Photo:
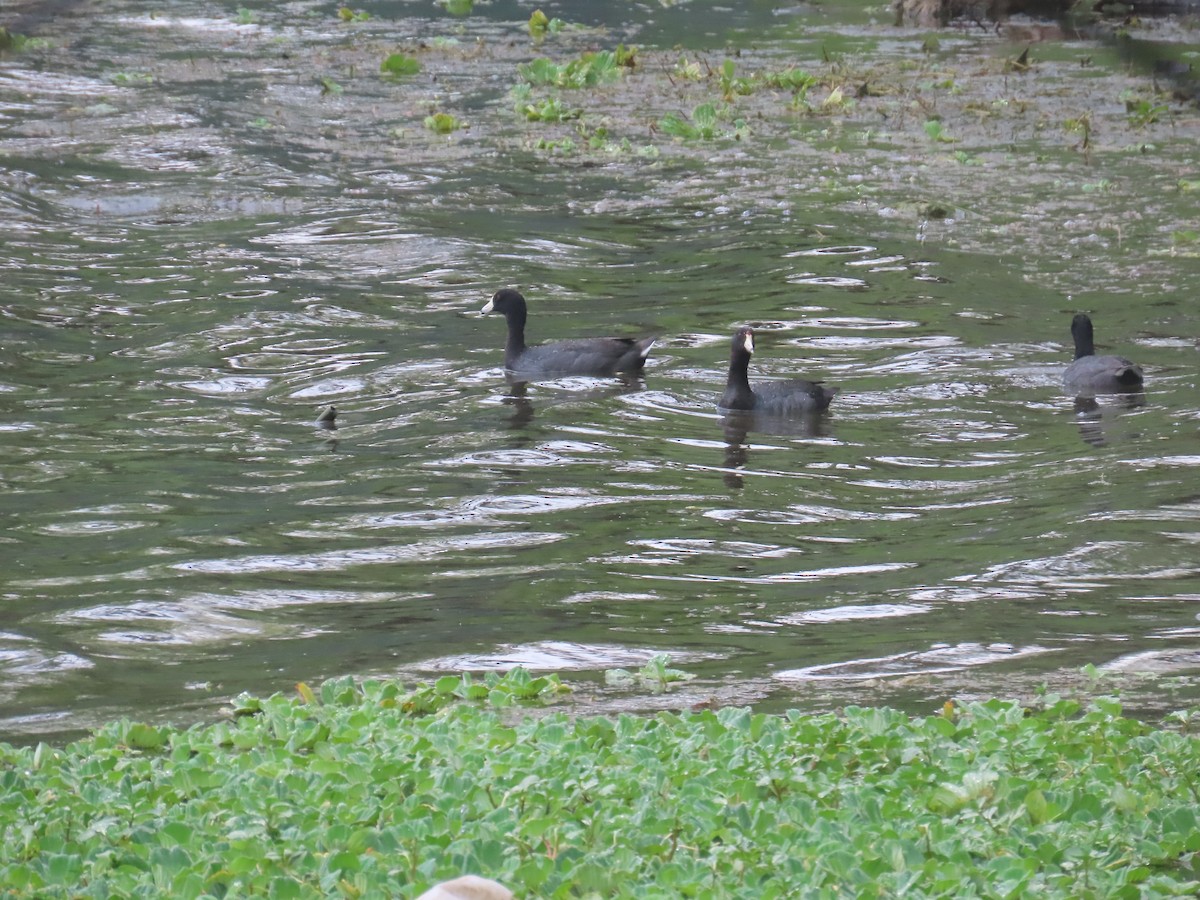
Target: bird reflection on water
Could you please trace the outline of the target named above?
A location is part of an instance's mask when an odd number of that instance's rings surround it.
[[[786,437],[797,437],[814,439],[831,437],[829,415],[823,412],[794,417],[773,416],[750,411],[724,412],[719,421],[722,427],[725,443],[724,465],[727,470],[723,479],[728,487],[737,489],[744,486],[744,477],[742,473],[749,463],[751,446],[748,439],[751,433],[755,433]]]
[[[1073,403],[1081,438],[1090,445],[1097,447],[1105,446],[1109,441],[1107,432],[1112,420],[1105,421],[1105,410],[1116,414],[1146,406],[1146,394],[1141,390],[1122,393],[1103,394],[1103,405],[1095,394],[1084,394],[1075,397]]]

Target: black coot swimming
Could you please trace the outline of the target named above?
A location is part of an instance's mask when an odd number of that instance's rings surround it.
[[[507,320],[508,334],[505,346],[505,368],[515,375],[534,377],[576,375],[604,377],[619,374],[636,374],[642,372],[655,338],[589,338],[558,341],[532,346],[525,345],[524,330],[527,318],[527,305],[522,293],[512,289],[502,289],[482,308],[482,314],[500,312]]]
[[[838,388],[827,388],[820,383],[801,379],[761,382],[752,389],[748,379],[748,366],[754,350],[753,329],[747,326],[738,329],[732,340],[727,385],[719,403],[719,410],[733,412],[752,412],[758,415],[783,417],[809,415],[827,410]]]
[[[1092,321],[1086,314],[1077,314],[1072,321],[1071,330],[1075,345],[1075,358],[1064,373],[1063,382],[1066,389],[1074,394],[1119,393],[1140,391],[1144,384],[1143,370],[1130,360],[1114,355],[1095,356]]]

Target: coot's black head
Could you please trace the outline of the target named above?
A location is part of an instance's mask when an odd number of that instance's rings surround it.
[[[749,326],[743,326],[736,331],[731,342],[731,352],[734,357],[744,355],[748,357],[753,354],[754,348],[753,329]]]
[[[490,301],[481,310],[482,315],[497,311],[507,317],[517,316],[523,320],[527,309],[525,299],[521,293],[513,289],[502,289],[494,294]]]
[[[1075,315],[1072,321],[1071,330],[1075,345],[1075,359],[1094,354],[1093,323],[1086,314],[1081,313]]]

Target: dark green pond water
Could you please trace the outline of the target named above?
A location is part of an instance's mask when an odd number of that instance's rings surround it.
[[[709,700],[814,709],[880,701],[924,712],[951,698],[1087,689],[1079,667],[1094,663],[1137,709],[1154,713],[1200,701],[1200,394],[1196,393],[1198,117],[1097,44],[1045,44],[1028,78],[1003,67],[1022,49],[987,31],[947,31],[931,56],[920,35],[832,7],[665,5],[545,6],[547,13],[592,27],[531,43],[525,24],[533,7],[497,2],[458,20],[425,3],[363,5],[371,20],[343,24],[330,4],[258,5],[245,25],[233,7],[185,1],[152,18],[142,4],[113,2],[30,23],[35,44],[0,59],[0,559],[0,738],[65,737],[111,716],[196,721],[242,690],[265,693],[340,674],[411,677],[522,665],[596,681],[579,701],[609,708]],[[531,340],[616,333],[661,335],[641,382],[572,379],[512,388],[500,370],[503,321],[477,315],[492,291],[511,284],[529,296]],[[737,433],[716,415],[732,330],[749,322],[758,330],[753,376],[817,376],[841,388],[830,415],[815,426]],[[560,92],[584,117],[559,124],[531,123],[512,111],[518,65],[542,54],[564,60],[621,42],[639,45],[639,66],[601,88]],[[729,137],[683,142],[662,131],[661,116],[722,98],[713,73],[730,57],[742,74],[794,65],[847,84],[821,83],[801,111],[785,90],[730,98]],[[1150,387],[1139,403],[1109,397],[1084,413],[1060,388],[1073,313],[1090,311],[1102,346],[1143,363]],[[603,687],[604,669],[638,667],[660,652],[699,678],[662,701]],[[398,82],[379,77],[379,61],[398,48],[419,57],[423,71]],[[438,136],[422,123],[435,110],[457,115],[468,127]],[[1129,103],[1148,96],[1164,110],[1134,122]],[[313,423],[328,404],[339,410],[334,432]],[[1069,120],[1091,115],[1090,147]],[[934,112],[955,144],[930,139]]]

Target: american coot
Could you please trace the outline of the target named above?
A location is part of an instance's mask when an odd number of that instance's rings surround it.
[[[721,410],[752,412],[762,415],[787,417],[812,414],[827,410],[838,388],[825,388],[822,383],[799,379],[761,383],[752,390],[748,378],[748,365],[754,349],[753,330],[749,327],[741,327],[735,334],[732,341],[727,385],[719,403]]]
[[[1117,393],[1139,391],[1143,388],[1143,373],[1140,367],[1126,358],[1111,355],[1097,356],[1094,351],[1093,324],[1086,314],[1076,314],[1072,321],[1071,330],[1075,345],[1075,358],[1064,373],[1063,382],[1068,391],[1076,393]]]
[[[502,289],[496,293],[480,312],[484,315],[495,311],[503,314],[507,320],[508,334],[505,349],[505,367],[514,374],[528,376],[582,375],[604,377],[621,373],[636,374],[642,371],[655,338],[594,338],[567,340],[527,347],[524,338],[524,329],[527,317],[527,304],[522,294],[512,289]]]

